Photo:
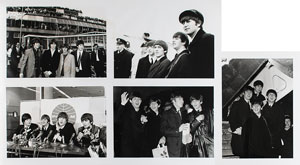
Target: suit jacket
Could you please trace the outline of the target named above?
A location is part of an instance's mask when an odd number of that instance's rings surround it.
[[[136,74],[136,78],[147,78],[147,77],[151,64],[149,60],[149,55],[148,55],[144,57],[139,60]]]
[[[35,48],[30,48],[25,51],[24,57],[21,62],[20,74],[21,73],[25,74],[24,75],[24,77],[32,78],[35,77],[39,77],[40,75],[41,68],[40,65],[41,52],[39,48],[37,51],[37,57],[40,59],[36,60],[38,61],[38,64],[34,64],[36,63],[35,55],[33,49]],[[36,65],[38,72],[39,75],[36,75],[35,69],[35,65]]]
[[[190,77],[187,75],[189,75],[191,71],[190,67],[191,63],[189,61],[189,54],[188,50],[185,50],[180,53],[181,54],[176,54],[174,59],[172,61],[170,65],[168,70],[169,70],[168,74],[167,74],[166,78],[181,78]]]
[[[121,133],[120,131],[121,137],[120,156],[123,157],[137,157],[141,156],[142,147],[142,143],[143,137],[144,127],[141,122],[141,111],[136,112],[132,105],[128,104],[125,106],[120,105],[117,114],[118,121],[121,127]]]
[[[39,126],[37,124],[31,123],[31,124],[25,133],[25,130],[24,125],[19,125],[16,130],[14,134],[18,135],[21,134],[26,135],[26,138],[27,140],[32,137],[37,137],[37,136],[39,133]]]
[[[75,71],[76,73],[75,64],[75,59],[74,55],[70,54],[68,54],[65,58],[65,60],[62,53],[60,56],[60,61],[59,66],[57,72],[57,77],[61,77],[62,67],[64,72],[64,73],[63,77],[75,77]]]
[[[45,71],[50,71],[53,73],[49,76],[52,77],[56,77],[56,71],[57,71],[60,59],[60,55],[56,49],[54,52],[52,57],[51,53],[50,49],[49,49],[45,51],[42,56],[41,63],[42,71],[43,73],[42,72],[43,76]]]
[[[167,75],[168,71],[168,68],[170,64],[170,62],[165,55],[164,57],[163,57],[157,61],[152,65],[150,67],[149,72],[147,77],[150,78],[163,78]]]
[[[49,125],[47,129],[42,128],[40,131],[40,132],[42,135],[41,134],[41,138],[42,142],[47,136],[48,138],[48,139],[51,143],[55,129],[55,126],[50,124]]]
[[[272,137],[272,147],[277,148],[277,149],[281,147],[280,133],[284,128],[284,111],[280,106],[278,103],[274,103],[272,107],[267,103],[266,104],[262,110],[262,114],[265,118],[269,127]]]
[[[177,112],[174,106],[172,106],[171,109],[167,110],[163,112],[161,121],[161,125],[160,129],[162,133],[166,138],[166,143],[168,148],[168,152],[170,157],[179,157],[181,156],[182,140],[182,134],[183,133],[179,132],[179,128],[182,123],[182,119],[181,115]]]
[[[117,78],[129,78],[131,73],[131,69],[132,61],[131,61],[133,56],[132,53],[131,53],[125,49],[121,52],[114,51],[114,77]]]
[[[58,128],[55,126],[55,130],[53,134],[53,135],[58,134],[61,136],[64,136],[64,140],[66,144],[70,144],[69,143],[73,134],[76,135],[76,132],[74,128],[73,124],[69,123],[66,123],[66,124],[62,129]],[[77,136],[73,136],[73,139],[72,140],[74,141],[76,137]],[[62,142],[61,140],[60,142]]]
[[[96,55],[97,55],[93,50],[91,53],[91,65],[94,66],[94,67],[96,74],[97,77],[105,77],[106,65],[106,55],[105,50],[100,48],[100,49],[96,50],[98,51],[98,57],[99,61],[97,61]]]
[[[213,78],[214,76],[214,36],[205,32],[201,29],[200,29],[188,47],[188,49],[190,52],[190,58],[191,63],[192,71],[189,76],[189,77],[196,78]]]
[[[230,127],[233,132],[238,128],[241,127],[243,128],[246,121],[249,116],[250,116],[251,112],[250,106],[249,103],[246,102],[244,98],[241,98],[241,99],[233,103],[231,109],[230,108],[229,121]],[[244,156],[244,147],[243,149],[244,140],[241,135],[233,134],[232,135],[231,143],[233,155]]]
[[[76,76],[77,78],[77,76],[84,77],[91,77],[91,61],[90,54],[88,52],[84,51],[83,50],[81,57],[81,63],[82,69],[81,72],[80,70],[81,74],[80,76],[77,71]],[[75,65],[79,70],[79,66],[77,54],[78,50],[72,53],[75,57]]]

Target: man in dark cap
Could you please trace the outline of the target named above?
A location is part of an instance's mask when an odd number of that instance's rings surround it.
[[[168,68],[170,64],[170,62],[166,56],[166,55],[168,51],[168,46],[166,42],[162,40],[159,40],[155,41],[153,45],[154,45],[154,53],[156,58],[156,62],[152,65],[150,67],[149,72],[147,77],[150,78],[163,78],[167,75],[168,71]]]
[[[266,94],[267,98],[267,102],[265,106],[264,106],[262,110],[262,114],[265,118],[267,122],[270,132],[271,136],[272,152],[272,157],[277,158],[278,158],[281,153],[280,152],[281,147],[282,147],[281,143],[280,134],[281,132],[284,128],[284,111],[278,103],[276,102],[277,98],[277,92],[273,89],[269,89]]]
[[[32,40],[32,48],[30,48],[25,51],[24,57],[20,63],[20,75],[18,75],[22,78],[25,77],[29,78],[40,77],[41,75],[42,68],[41,67],[41,54],[40,43],[41,43],[39,39],[36,38]]]
[[[252,102],[250,103],[257,102],[262,102],[262,104],[264,100],[265,102],[265,97],[262,95],[263,83],[261,80],[256,80],[253,85],[254,86],[254,90],[253,95],[250,101]]]
[[[93,66],[96,73],[96,77],[105,77],[105,73],[106,69],[105,65],[106,63],[106,53],[104,48],[99,48],[99,46],[98,44],[94,44],[93,49],[93,51],[91,53],[91,60],[92,66]]]
[[[131,65],[132,65],[131,61],[133,56],[132,55],[129,51],[125,49],[125,46],[127,42],[123,39],[121,38],[117,38],[116,47],[117,50],[114,53],[114,77],[117,78],[129,78],[131,73]]]
[[[147,55],[139,60],[137,69],[136,78],[147,78],[147,76],[149,72],[150,66],[154,63],[156,58],[154,54],[154,50],[153,45],[155,42],[153,39],[152,41],[148,41],[145,45],[147,48],[146,53],[147,51]]]
[[[204,18],[202,14],[196,10],[192,9],[191,10],[187,10],[181,13],[179,17],[179,21],[183,26],[184,31],[191,39],[190,46],[189,44],[188,50],[190,51],[191,65],[192,70],[190,75],[189,76],[189,77],[196,78],[213,78],[214,76],[214,36],[211,34],[206,33],[203,29]]]
[[[249,86],[246,86],[243,90],[243,98],[241,98],[233,103],[231,109],[230,108],[229,120],[230,128],[232,132],[232,137],[231,141],[232,153],[237,156],[244,157],[244,150],[243,146],[244,142],[242,136],[242,130],[247,119],[250,115],[251,109],[251,105],[250,100],[253,94],[253,88]]]
[[[77,49],[78,50],[72,53],[75,57],[76,75],[76,77],[91,77],[91,59],[89,53],[88,54],[85,50],[84,52],[84,44],[83,40],[78,40],[76,43]]]

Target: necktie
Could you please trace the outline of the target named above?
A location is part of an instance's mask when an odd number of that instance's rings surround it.
[[[99,61],[98,52],[96,49],[96,61]]]
[[[79,52],[79,56],[78,60],[79,70],[82,70],[81,60],[82,56],[82,54],[83,53]]]

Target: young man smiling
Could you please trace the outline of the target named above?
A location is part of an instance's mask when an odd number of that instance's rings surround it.
[[[190,52],[190,56],[192,71],[189,77],[194,78],[213,78],[214,76],[214,36],[211,34],[206,33],[203,29],[204,18],[202,14],[198,11],[194,9],[190,9],[192,10],[187,10],[182,12],[179,17],[179,22],[183,25],[183,29],[184,31],[191,39],[190,46],[189,44],[188,49]]]

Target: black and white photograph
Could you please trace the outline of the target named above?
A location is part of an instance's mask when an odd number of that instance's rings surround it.
[[[141,5],[142,1],[134,4],[125,4],[121,6],[136,9],[123,15],[118,15],[111,20],[113,23],[115,49],[113,54],[114,60],[114,77],[117,78],[205,78],[214,78],[215,40],[215,35],[219,29],[219,14],[218,7],[221,2],[217,0],[207,1],[202,0],[196,1],[189,1],[184,2],[175,0],[171,2],[147,3],[147,5]],[[139,17],[136,15],[142,15]]]
[[[114,87],[114,157],[148,157],[161,158],[184,157],[207,157],[214,158],[214,132],[213,87]]]
[[[222,94],[223,106],[222,121],[222,150],[223,158],[272,158],[276,159],[283,158],[293,158],[293,86],[293,59],[223,59],[222,64]]]
[[[7,158],[46,158],[77,157],[90,157],[94,158],[101,157],[106,157],[107,152],[106,133],[107,121],[106,104],[106,99],[104,87],[98,86],[79,86],[75,87],[6,87],[7,129]]]
[[[106,51],[107,47],[106,38],[106,21],[101,17],[95,17],[99,14],[90,15],[86,15],[80,8],[78,9],[60,6],[8,6],[6,9],[6,28],[7,32],[6,39],[6,58],[7,78],[63,78],[86,77],[106,77]]]

